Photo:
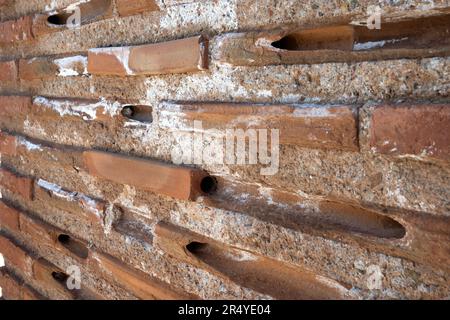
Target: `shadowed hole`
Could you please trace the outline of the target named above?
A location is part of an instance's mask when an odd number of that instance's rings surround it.
[[[88,256],[88,248],[81,243],[77,241],[72,239],[69,235],[64,234],[60,234],[58,237],[58,242],[62,245],[67,249],[79,257],[85,260]]]
[[[205,193],[206,194],[210,194],[214,193],[217,189],[217,181],[214,177],[208,176],[206,177],[205,177],[201,180],[200,187],[201,191]]]
[[[129,119],[141,122],[147,123],[151,123],[153,122],[152,111],[153,111],[152,107],[148,106],[140,105],[127,105],[129,106],[124,106],[121,112],[122,116],[123,116]]]
[[[57,282],[62,283],[64,284],[67,280],[68,279],[68,275],[62,272],[53,271],[51,275],[52,275],[53,279],[55,279]]]

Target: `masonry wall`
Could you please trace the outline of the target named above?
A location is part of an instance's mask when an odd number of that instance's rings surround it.
[[[444,299],[450,297],[450,103],[450,1],[383,1],[355,0],[311,1],[237,0],[99,0],[85,1],[9,0],[0,1],[0,145],[1,159],[0,248],[5,266],[1,268],[0,283],[4,299]],[[220,163],[225,129],[268,129],[270,145],[270,130],[279,130],[279,164],[268,170],[269,164]],[[369,7],[381,5],[381,31],[370,32],[364,25]],[[82,27],[66,28],[67,9],[71,9],[80,4]],[[69,290],[65,282],[76,268],[80,268],[81,290]],[[189,159],[189,150],[205,151],[204,161]],[[201,130],[193,122],[201,120]]]

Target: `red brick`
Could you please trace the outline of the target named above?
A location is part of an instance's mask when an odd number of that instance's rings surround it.
[[[160,194],[169,196],[183,200],[192,200],[202,193],[200,188],[201,182],[207,175],[204,171],[196,169],[175,166],[155,161],[128,157],[103,152],[91,151],[87,151],[83,153],[86,168],[90,174],[121,184],[125,184]]]
[[[0,131],[0,153],[1,155],[14,156],[16,155],[16,137]]]
[[[97,75],[116,75],[120,76],[133,75],[151,75],[160,74],[183,73],[205,70],[208,68],[208,40],[201,35],[196,37],[162,43],[131,47],[104,48],[96,49],[91,49],[88,54],[88,72]]]
[[[19,79],[26,80],[46,79],[55,77],[60,74],[64,74],[65,70],[70,70],[75,75],[81,75],[85,73],[87,62],[87,58],[82,56],[67,57],[61,58],[54,59],[56,58],[43,57],[28,59],[21,59],[19,62]]]
[[[62,270],[48,261],[42,258],[40,258],[33,263],[33,276],[36,281],[43,287],[47,290],[54,290],[69,299],[73,299],[74,295],[74,292],[72,292],[67,288],[66,281],[63,277],[68,275]],[[57,274],[63,276],[62,278],[58,278]]]
[[[20,247],[15,244],[10,240],[4,236],[0,235],[0,253],[2,253],[4,257],[6,267],[11,268],[15,270],[19,270],[22,274],[27,275],[31,275],[32,265],[32,258]]]
[[[117,9],[119,13],[120,16],[125,16],[137,14],[149,11],[159,11],[159,7],[156,3],[155,0],[117,0]]]
[[[19,223],[22,234],[30,238],[33,243],[38,243],[52,248],[56,247],[57,239],[58,234],[56,230],[50,226],[44,223],[22,213],[19,216]]]
[[[197,297],[184,293],[178,292],[169,287],[169,285],[157,279],[150,277],[143,272],[129,267],[124,264],[117,259],[108,255],[99,253],[95,253],[95,257],[92,261],[92,267],[108,274],[108,276],[115,280],[120,286],[134,294],[138,298],[146,300],[177,300],[194,299]]]
[[[442,56],[447,56],[450,52],[448,46],[450,42],[447,35],[450,25],[448,13],[439,16],[421,17],[407,20],[403,19],[395,21],[383,22],[383,27],[379,30],[370,30],[365,26],[352,26],[348,24],[307,29],[290,28],[289,26],[269,31],[257,32],[232,33],[222,36],[218,39],[218,52],[215,58],[221,62],[243,66],[257,66],[283,64],[312,64],[330,62],[349,62]],[[369,46],[374,43],[383,43],[383,46]],[[389,41],[395,38],[400,41]]]
[[[17,175],[12,172],[8,171],[5,169],[0,168],[0,185],[1,185],[13,193],[17,194],[28,200],[33,200],[34,186],[34,179]]]
[[[2,82],[15,81],[17,80],[18,70],[16,61],[7,61],[3,62],[0,62],[0,81]]]
[[[268,129],[279,129],[280,144],[296,145],[306,147],[358,151],[358,126],[355,107],[347,106],[317,106],[267,105],[203,103],[171,104],[164,104],[165,111],[163,116],[176,117],[175,121],[169,118],[165,123],[177,123],[184,122],[183,130],[193,130],[193,120],[201,121],[203,129],[216,129],[224,131],[227,129]]]
[[[19,212],[16,210],[8,206],[2,201],[0,201],[0,224],[2,228],[5,227],[9,230],[13,232],[19,232]]]
[[[43,79],[52,77],[56,76],[58,69],[57,65],[53,63],[52,59],[46,58],[36,58],[28,60],[22,59],[19,62],[19,78],[23,80],[28,80]]]
[[[67,19],[75,12],[72,10],[67,11],[66,8],[55,13],[49,14],[39,14],[34,16],[32,29],[33,33],[36,37],[46,34],[56,32],[67,29]],[[77,6],[80,9],[81,25],[85,25],[93,22],[112,17],[112,0],[91,0]]]
[[[412,155],[443,160],[450,161],[450,136],[448,132],[450,127],[450,105],[430,105],[394,105],[379,106],[374,109],[372,113],[370,125],[370,146],[374,152],[395,156],[408,155]]]
[[[0,24],[0,43],[11,43],[17,41],[23,41],[28,40],[33,38],[31,29],[32,25],[32,20],[31,16],[26,16],[20,18],[16,20],[7,21]]]
[[[14,118],[17,117],[17,114],[26,115],[31,112],[31,97],[23,96],[0,96],[0,118],[6,117],[10,117]]]
[[[19,282],[5,271],[1,270],[3,271],[0,271],[0,289],[2,294],[0,297],[2,297],[7,300],[22,300],[23,296],[22,291],[22,286],[20,282]]]

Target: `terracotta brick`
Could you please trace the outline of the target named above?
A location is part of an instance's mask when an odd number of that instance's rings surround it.
[[[120,16],[125,16],[137,14],[144,12],[151,11],[159,11],[159,6],[156,4],[155,0],[119,0],[115,3],[117,3],[117,9],[118,11]]]
[[[208,41],[206,37],[201,36],[191,38],[141,46],[91,49],[88,54],[88,72],[95,75],[115,75],[119,76],[136,75],[148,75],[195,72],[208,69]]]
[[[234,33],[220,36],[217,42],[219,48],[216,59],[229,64],[244,66],[255,66],[285,64],[310,64],[330,62],[349,62],[442,56],[447,56],[450,52],[448,45],[450,41],[447,35],[447,31],[450,25],[448,13],[439,16],[421,17],[414,19],[383,22],[383,27],[379,30],[370,30],[366,26],[346,25],[329,26],[310,29],[302,29],[288,26],[271,31],[257,32]]]
[[[10,43],[18,41],[25,41],[33,38],[31,27],[32,27],[32,16],[26,16],[20,18],[16,20],[7,21],[0,24],[0,43]]]
[[[19,78],[23,80],[28,80],[43,79],[52,77],[56,76],[58,69],[57,65],[53,63],[52,59],[44,58],[36,58],[28,60],[21,59],[19,62]]]
[[[38,14],[33,17],[33,25],[32,27],[33,33],[36,37],[45,34],[62,31],[68,29],[67,22],[72,23],[67,19],[74,14],[74,10],[68,7],[51,14]],[[87,2],[79,4],[78,7],[80,10],[81,26],[104,19],[112,17],[112,0],[91,0]]]
[[[2,155],[11,156],[15,156],[16,154],[16,137],[0,131],[0,154]]]
[[[0,62],[0,80],[1,82],[16,81],[17,79],[18,74],[18,70],[16,61],[6,61],[4,62]]]
[[[121,184],[126,184],[149,191],[183,200],[194,200],[198,195],[202,194],[201,187],[201,183],[203,179],[207,178],[207,174],[201,170],[175,166],[155,161],[129,157],[102,152],[92,151],[87,151],[83,153],[86,168],[90,174]]]
[[[0,235],[0,252],[4,255],[5,263],[6,267],[11,268],[15,270],[19,270],[22,274],[27,275],[31,275],[32,265],[32,259],[22,248],[18,246],[9,239],[2,235]]]
[[[34,179],[17,175],[12,172],[2,168],[0,168],[0,185],[4,187],[13,193],[17,194],[28,200],[33,200],[34,186]]]
[[[33,276],[36,281],[43,287],[47,290],[54,290],[69,299],[73,299],[75,292],[71,292],[67,287],[66,282],[67,278],[67,274],[62,270],[48,261],[42,258],[40,258],[33,263]]]
[[[0,297],[2,297],[7,300],[22,300],[23,297],[22,292],[22,285],[13,277],[3,270],[0,270],[0,286],[2,295]]]
[[[20,229],[19,228],[19,212],[5,204],[3,201],[0,201],[0,225],[2,229],[5,227],[10,231],[18,233]]]
[[[56,247],[58,234],[57,230],[49,225],[31,217],[22,213],[19,216],[19,223],[22,234],[30,238],[33,243],[38,243],[52,248]]]
[[[57,75],[72,76],[86,74],[87,58],[83,56],[72,56],[74,57],[56,58],[43,57],[30,59],[21,59],[19,62],[19,79],[26,80],[46,79],[56,77]]]
[[[105,272],[121,286],[132,293],[137,297],[144,300],[178,300],[195,299],[196,297],[185,293],[181,293],[174,290],[167,284],[157,279],[151,277],[139,270],[128,267],[117,259],[108,255],[99,253],[97,252],[92,262],[94,267],[102,272]]]
[[[294,145],[306,147],[358,151],[358,123],[356,115],[356,109],[350,106],[314,106],[306,105],[302,106],[284,105],[221,104],[197,103],[179,104],[165,103],[164,108],[164,114],[160,115],[163,119],[162,123],[182,123],[182,130],[194,130],[194,120],[201,121],[202,129],[216,129],[224,131],[228,129],[279,129],[280,144]]]
[[[23,96],[0,96],[0,117],[17,117],[17,114],[26,115],[31,112],[31,97]]]
[[[428,158],[433,158],[448,161],[450,161],[450,136],[448,133],[450,126],[450,105],[433,105],[389,105],[376,107],[372,113],[370,125],[370,146],[374,152],[395,156],[408,155],[413,155]]]

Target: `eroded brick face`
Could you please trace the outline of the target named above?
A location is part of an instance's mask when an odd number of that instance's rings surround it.
[[[5,62],[0,62],[0,81],[6,81],[4,82],[13,81],[17,81],[18,71],[17,63],[14,61],[7,61]]]
[[[430,105],[379,106],[373,111],[371,119],[371,137],[370,144],[373,151],[385,154],[398,156],[403,155],[412,155],[424,157],[434,158],[446,161],[450,161],[450,136],[448,133],[450,126],[450,105]]]

